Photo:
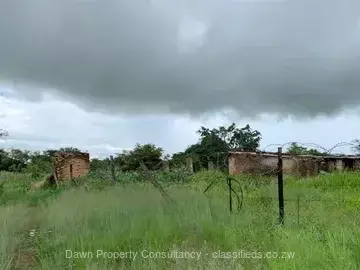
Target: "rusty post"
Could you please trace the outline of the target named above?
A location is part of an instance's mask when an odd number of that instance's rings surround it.
[[[229,208],[231,214],[232,212],[232,182],[231,184],[232,179],[230,178],[227,179],[229,191]]]
[[[70,166],[70,179],[73,180],[73,167],[71,163]]]
[[[283,168],[282,151],[282,147],[279,147],[278,150],[278,188],[279,206],[279,221],[281,225],[284,225],[284,202],[283,183]]]

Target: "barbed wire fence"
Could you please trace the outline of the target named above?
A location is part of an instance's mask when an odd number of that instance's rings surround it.
[[[360,155],[350,154],[354,149],[358,149],[358,144],[354,142],[341,142],[329,148],[313,143],[288,142],[283,144],[271,144],[258,151],[249,151],[252,149],[235,149],[224,152],[215,152],[205,155],[198,155],[194,153],[189,153],[179,160],[166,159],[156,164],[144,159],[136,177],[138,181],[150,180],[154,187],[159,190],[166,200],[172,200],[165,189],[175,183],[185,183],[189,176],[198,171],[222,171],[227,176],[220,179],[213,179],[203,192],[208,194],[216,182],[227,185],[228,208],[231,213],[239,213],[244,206],[244,200],[256,199],[273,206],[272,214],[278,215],[278,223],[285,225],[286,204],[294,204],[290,208],[296,213],[298,225],[300,221],[302,203],[311,204],[324,201],[324,198],[305,197],[298,195],[291,197],[284,193],[284,187],[289,177],[295,177],[300,181],[305,178],[314,177],[320,174],[330,174],[334,171],[351,170],[360,169]],[[246,197],[243,186],[250,183],[255,186],[260,186],[265,183],[277,188],[277,195]],[[315,155],[308,153],[290,153],[286,150],[295,143],[298,147],[310,148],[317,151]],[[109,174],[114,184],[120,176],[128,173],[119,171],[111,161]],[[358,204],[357,200],[341,198],[329,200],[334,203],[351,203]],[[163,175],[178,174],[182,173],[181,177],[168,178]],[[236,179],[240,175],[246,176],[246,181]],[[278,210],[273,210],[276,204]],[[180,181],[171,181],[175,178]],[[236,157],[231,157],[232,153]],[[161,182],[161,178],[166,180]]]
[[[187,169],[191,171],[212,170],[228,170],[228,160],[229,152],[248,152],[257,153],[260,157],[263,154],[273,154],[277,155],[278,148],[282,147],[284,155],[289,156],[289,155],[296,156],[317,156],[310,154],[305,154],[287,153],[286,150],[291,144],[295,143],[299,146],[304,147],[312,147],[313,150],[318,150],[323,155],[316,155],[319,157],[328,155],[329,156],[338,157],[342,155],[333,152],[336,150],[343,147],[348,147],[355,148],[357,145],[351,142],[341,142],[328,149],[318,144],[312,143],[288,142],[283,144],[272,144],[268,145],[261,150],[253,151],[253,149],[233,149],[229,151],[223,152],[216,151],[209,154],[200,155],[195,152],[186,154],[183,159],[174,160],[170,158],[162,160],[155,165],[154,162],[147,160],[142,160],[152,171],[163,172],[175,171],[181,169]],[[265,168],[267,171],[263,173],[267,175],[276,173],[276,168],[269,166],[269,168]],[[255,158],[251,161],[254,163],[262,163],[263,159],[259,160]],[[354,157],[357,155],[341,154],[344,156]],[[305,166],[299,163],[297,167]],[[260,170],[256,173],[261,174]],[[112,156],[116,155],[115,152]]]
[[[344,142],[339,143],[332,147],[327,149],[318,144],[310,143],[289,142],[284,144],[275,144],[267,146],[263,151],[259,151],[254,155],[247,155],[246,157],[250,165],[242,168],[244,173],[249,172],[258,176],[271,175],[277,175],[278,197],[268,196],[260,198],[268,203],[278,201],[279,222],[284,226],[285,212],[285,203],[295,203],[296,207],[297,223],[300,224],[300,200],[309,204],[316,202],[322,202],[324,198],[304,198],[299,195],[284,198],[284,185],[283,180],[289,175],[295,176],[299,179],[318,176],[321,172],[328,174],[334,171],[353,170],[360,169],[360,155],[346,155],[339,152],[335,153],[338,149],[350,146],[351,150],[358,149],[358,144],[351,142],[350,143]],[[299,154],[283,153],[283,150],[295,143],[299,147],[312,147],[312,149],[318,150],[318,155],[312,155],[308,153],[304,154]],[[333,199],[329,200],[334,203],[359,203],[359,200],[350,200],[342,198]],[[277,152],[268,148],[278,147]]]
[[[130,172],[122,171],[120,166],[116,164],[114,154],[108,158],[109,163],[107,168],[96,173],[96,177],[114,184],[118,183],[150,181],[167,201],[172,201],[167,188],[175,184],[186,184],[189,178],[196,172],[207,171],[222,172],[222,174],[212,173],[204,175],[209,177],[209,183],[203,191],[204,195],[211,193],[212,187],[217,184],[225,186],[224,193],[228,198],[226,203],[230,212],[237,215],[254,200],[263,202],[269,209],[264,208],[263,211],[270,211],[273,216],[277,216],[280,224],[285,224],[285,217],[291,213],[296,216],[299,225],[301,217],[304,213],[303,208],[308,210],[309,204],[314,205],[326,201],[334,204],[351,204],[359,210],[360,200],[341,197],[329,199],[323,197],[309,196],[302,194],[296,194],[296,190],[285,184],[294,176],[299,182],[304,179],[314,177],[320,174],[329,175],[330,179],[332,171],[353,170],[360,169],[360,154],[349,154],[355,149],[359,150],[358,142],[341,142],[329,148],[313,143],[287,142],[283,144],[272,144],[256,151],[250,151],[253,149],[234,149],[222,152],[216,151],[202,155],[193,152],[182,156],[178,159],[166,158],[160,161],[142,160],[137,171]],[[264,195],[249,195],[248,186],[259,188],[267,185],[273,188],[272,193]],[[311,155],[311,151],[305,153],[288,153],[288,148],[294,145],[311,150],[317,150],[316,155]],[[345,182],[340,182],[345,186]]]
[[[312,143],[288,142],[283,144],[272,144],[256,151],[252,149],[232,149],[228,151],[217,151],[200,155],[195,152],[173,158],[164,158],[160,160],[142,159],[135,171],[124,171],[116,161],[115,153],[107,158],[108,162],[104,169],[97,171],[94,177],[105,183],[118,184],[125,184],[129,182],[144,182],[149,181],[167,202],[174,202],[169,188],[175,184],[187,184],[194,174],[197,178],[197,172],[208,171],[201,175],[203,181],[208,176],[208,182],[202,191],[209,200],[213,194],[219,196],[230,213],[245,215],[256,205],[261,213],[261,217],[276,217],[276,223],[284,225],[295,221],[299,226],[303,217],[309,215],[313,209],[323,207],[324,201],[328,205],[336,206],[351,205],[355,211],[360,210],[360,201],[355,198],[343,197],[329,198],[312,194],[308,195],[297,191],[298,187],[294,187],[286,184],[295,177],[297,182],[324,174],[322,179],[331,178],[332,171],[353,170],[360,169],[360,155],[350,154],[352,150],[360,146],[355,142],[342,142],[328,148]],[[288,149],[295,143],[299,150],[308,149],[303,153],[289,153]],[[215,185],[221,186],[221,194],[212,191]],[[264,189],[265,186],[269,193],[254,192],[249,191]],[[328,206],[327,211],[333,210]],[[345,186],[345,182],[340,182]]]

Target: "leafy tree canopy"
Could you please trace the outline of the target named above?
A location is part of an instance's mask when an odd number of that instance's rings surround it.
[[[211,161],[219,168],[223,167],[225,169],[227,166],[227,160],[226,158],[229,150],[234,149],[248,151],[256,151],[259,147],[261,139],[261,133],[256,130],[252,130],[249,124],[241,128],[236,127],[235,122],[228,126],[220,126],[217,128],[210,129],[202,126],[197,132],[200,136],[198,143],[191,145],[183,152],[174,154],[171,160],[172,165],[175,166],[183,164],[186,157],[193,157],[194,169],[199,170],[208,166],[208,162]]]
[[[120,167],[122,171],[132,171],[137,170],[140,166],[140,161],[143,161],[148,168],[148,169],[153,170],[160,168],[163,154],[163,149],[154,145],[155,144],[137,144],[133,150],[125,150],[116,157],[115,160]]]
[[[316,149],[311,148],[309,149],[305,147],[301,146],[295,142],[294,143],[293,141],[287,150],[287,153],[291,154],[304,155],[322,156],[328,155],[328,153],[319,151]]]

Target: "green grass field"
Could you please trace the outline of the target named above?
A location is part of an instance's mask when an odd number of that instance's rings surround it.
[[[89,179],[81,180],[87,182],[87,189],[82,185],[78,187],[64,186],[57,190],[53,189],[29,191],[31,180],[27,175],[2,173],[0,177],[5,183],[0,191],[0,269],[9,269],[175,269],[360,269],[360,174],[350,172],[297,180],[285,176],[285,227],[278,226],[278,215],[277,186],[270,178],[236,177],[243,189],[243,206],[239,213],[229,214],[227,185],[223,174],[214,172],[202,172],[192,176],[186,184],[173,183],[165,188],[173,199],[173,203],[166,203],[158,192],[149,183],[133,182],[119,183],[114,187]],[[203,195],[203,191],[213,179],[218,180],[207,193]],[[240,191],[235,184],[234,189]],[[36,230],[33,236],[31,230]]]

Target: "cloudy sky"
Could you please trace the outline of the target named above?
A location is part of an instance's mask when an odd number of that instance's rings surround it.
[[[319,144],[328,149],[340,142],[348,142],[360,137],[360,2],[356,0],[175,0],[98,1],[42,0],[0,0],[0,123],[0,127],[7,129],[11,136],[1,145],[32,149],[44,149],[71,145],[88,151],[93,155],[105,156],[133,147],[136,142],[143,143],[152,142],[162,147],[169,153],[179,151],[198,140],[195,131],[202,125],[213,127],[234,122],[241,126],[249,124],[263,134],[262,149],[271,144],[283,144],[290,141]]]

